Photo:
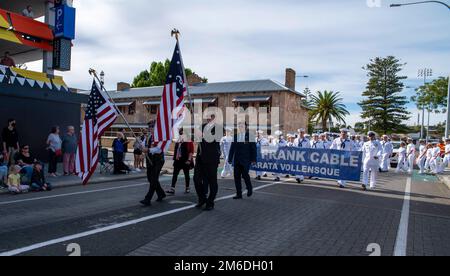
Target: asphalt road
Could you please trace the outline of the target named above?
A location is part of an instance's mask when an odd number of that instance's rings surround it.
[[[82,255],[152,255],[175,256],[202,255],[260,256],[341,255],[358,255],[367,256],[380,250],[380,255],[450,255],[450,191],[433,177],[398,175],[392,173],[381,175],[378,188],[374,191],[362,192],[358,183],[352,183],[344,190],[338,188],[335,181],[321,180],[308,180],[300,186],[292,179],[284,179],[279,183],[274,183],[271,179],[255,182],[257,189],[255,197],[236,202],[230,198],[235,194],[233,180],[220,180],[219,200],[215,211],[206,213],[192,207],[196,200],[195,194],[185,195],[181,178],[177,195],[169,198],[164,203],[155,203],[149,208],[142,207],[139,203],[147,191],[147,183],[143,180],[102,184],[84,187],[61,188],[49,193],[36,193],[17,196],[0,195],[0,255],[56,255],[68,256],[72,252],[67,246],[74,244],[79,245]],[[162,182],[167,189],[169,183],[169,176],[164,176]],[[374,252],[367,250],[371,244]],[[405,193],[410,186],[410,193]]]

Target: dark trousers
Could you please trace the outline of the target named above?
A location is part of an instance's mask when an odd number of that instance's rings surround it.
[[[49,153],[49,164],[48,173],[51,174],[56,173],[57,171],[57,156],[55,152],[49,149],[48,151]]]
[[[237,194],[238,196],[242,196],[242,179],[244,179],[246,186],[248,191],[252,193],[253,189],[249,172],[250,167],[239,164],[235,164],[234,169],[234,178]]]
[[[130,169],[125,164],[123,160],[124,160],[124,153],[120,152],[113,152],[114,170],[114,172],[115,174],[122,173],[125,171],[129,171]]]
[[[162,155],[152,155],[148,158],[150,158],[151,162],[147,159],[147,178],[149,182],[150,185],[149,190],[145,198],[145,200],[151,201],[155,193],[157,194],[158,198],[164,198],[166,195],[163,189],[162,188],[159,180],[160,174],[165,162],[164,161]]]
[[[218,164],[204,164],[201,160],[197,160],[195,167],[194,174],[194,181],[195,187],[200,205],[205,203],[209,206],[214,207],[214,203],[218,192],[218,185],[217,176]],[[209,196],[207,195],[209,189]]]
[[[184,173],[185,178],[186,188],[189,188],[190,184],[190,170],[189,165],[183,164],[180,163],[175,161],[174,165],[174,169],[172,181],[172,188],[175,188],[177,183],[178,177],[181,171],[185,172]]]

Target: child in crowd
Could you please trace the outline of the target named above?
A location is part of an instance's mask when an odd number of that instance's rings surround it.
[[[10,173],[8,177],[8,187],[9,191],[13,194],[18,194],[28,192],[29,188],[29,186],[25,185],[21,185],[21,177],[20,170],[21,172],[21,167],[16,165],[17,166],[11,166],[10,171]]]
[[[43,166],[40,162],[36,162],[33,166],[33,172],[31,180],[31,190],[34,191],[51,191],[52,187],[50,183],[46,182],[43,170]]]

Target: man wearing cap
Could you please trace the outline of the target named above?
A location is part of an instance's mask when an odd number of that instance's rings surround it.
[[[275,132],[275,138],[273,141],[273,146],[277,146],[279,148],[283,148],[288,146],[288,142],[284,139],[283,132],[282,132],[278,130],[278,131]],[[274,174],[275,176],[275,180],[276,182],[281,180],[281,175],[279,174]]]
[[[341,132],[340,137],[334,140],[331,147],[332,150],[347,151],[355,151],[354,145],[352,141],[348,138],[348,134],[349,130],[344,128],[345,129],[341,129]],[[345,188],[347,183],[347,182],[343,180],[339,180],[338,183],[340,188]]]
[[[382,136],[381,149],[380,155],[381,157],[380,168],[380,172],[388,172],[389,170],[390,164],[390,160],[393,153],[393,146],[391,142],[390,143],[389,138],[386,134]]]
[[[439,173],[445,172],[446,167],[447,169],[450,161],[450,139],[448,138],[444,140],[446,143],[444,156],[443,163],[439,171]]]
[[[262,148],[270,145],[269,140],[267,139],[263,136],[264,132],[260,130],[258,132],[257,130],[257,135],[256,140],[255,138],[257,148],[257,152],[261,151]],[[256,174],[257,175],[256,180],[261,180],[261,178],[262,176],[267,177],[267,173],[265,172],[257,171]]]
[[[160,174],[165,162],[164,157],[164,153],[158,146],[154,139],[154,131],[155,121],[151,121],[148,125],[149,129],[149,135],[147,143],[146,142],[147,148],[143,148],[143,152],[147,155],[147,178],[150,185],[149,190],[144,200],[139,202],[145,206],[151,206],[151,201],[155,193],[157,194],[157,202],[162,202],[166,198],[166,194],[162,188],[159,180]]]
[[[419,174],[424,174],[425,172],[425,165],[427,157],[427,148],[426,141],[422,139],[418,142],[420,143],[419,151],[419,155],[416,162],[420,170]]]
[[[296,147],[304,149],[308,149],[311,148],[311,144],[310,140],[306,137],[306,130],[302,128],[298,130],[299,135],[297,139],[296,138],[294,143]],[[305,178],[304,179],[304,175],[297,175],[296,178],[296,180],[299,184],[303,182]]]
[[[324,143],[319,139],[319,135],[316,133],[312,135],[313,138],[311,142],[310,143],[310,148],[315,149],[324,149]]]
[[[233,138],[231,135],[232,129],[230,128],[226,128],[225,131],[226,131],[226,135],[221,139],[220,144],[222,156],[224,157],[224,167],[222,172],[221,175],[222,178],[230,177],[231,176],[233,172],[233,168],[231,164],[228,161],[229,154],[232,142],[233,142]]]
[[[370,183],[370,189],[374,189],[376,185],[377,176],[380,165],[380,159],[379,161],[381,150],[381,144],[377,141],[376,137],[376,133],[372,131],[368,133],[369,141],[365,143],[362,149],[363,155],[363,190],[366,190]]]
[[[410,138],[406,141],[408,141],[407,152],[408,171],[409,174],[412,174],[414,170],[414,162],[416,159],[416,148],[413,139]]]
[[[320,135],[320,139],[322,143],[323,149],[327,149],[327,150],[331,148],[332,144],[332,142],[328,140],[327,135],[328,137],[327,133],[324,133]]]

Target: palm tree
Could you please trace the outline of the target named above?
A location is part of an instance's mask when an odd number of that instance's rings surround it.
[[[311,95],[310,102],[310,117],[311,121],[315,121],[317,124],[321,123],[324,131],[327,129],[327,125],[329,121],[333,118],[338,122],[346,124],[345,120],[345,116],[350,115],[345,106],[342,102],[344,101],[340,96],[340,92],[326,91],[322,92],[318,90],[317,95]]]

